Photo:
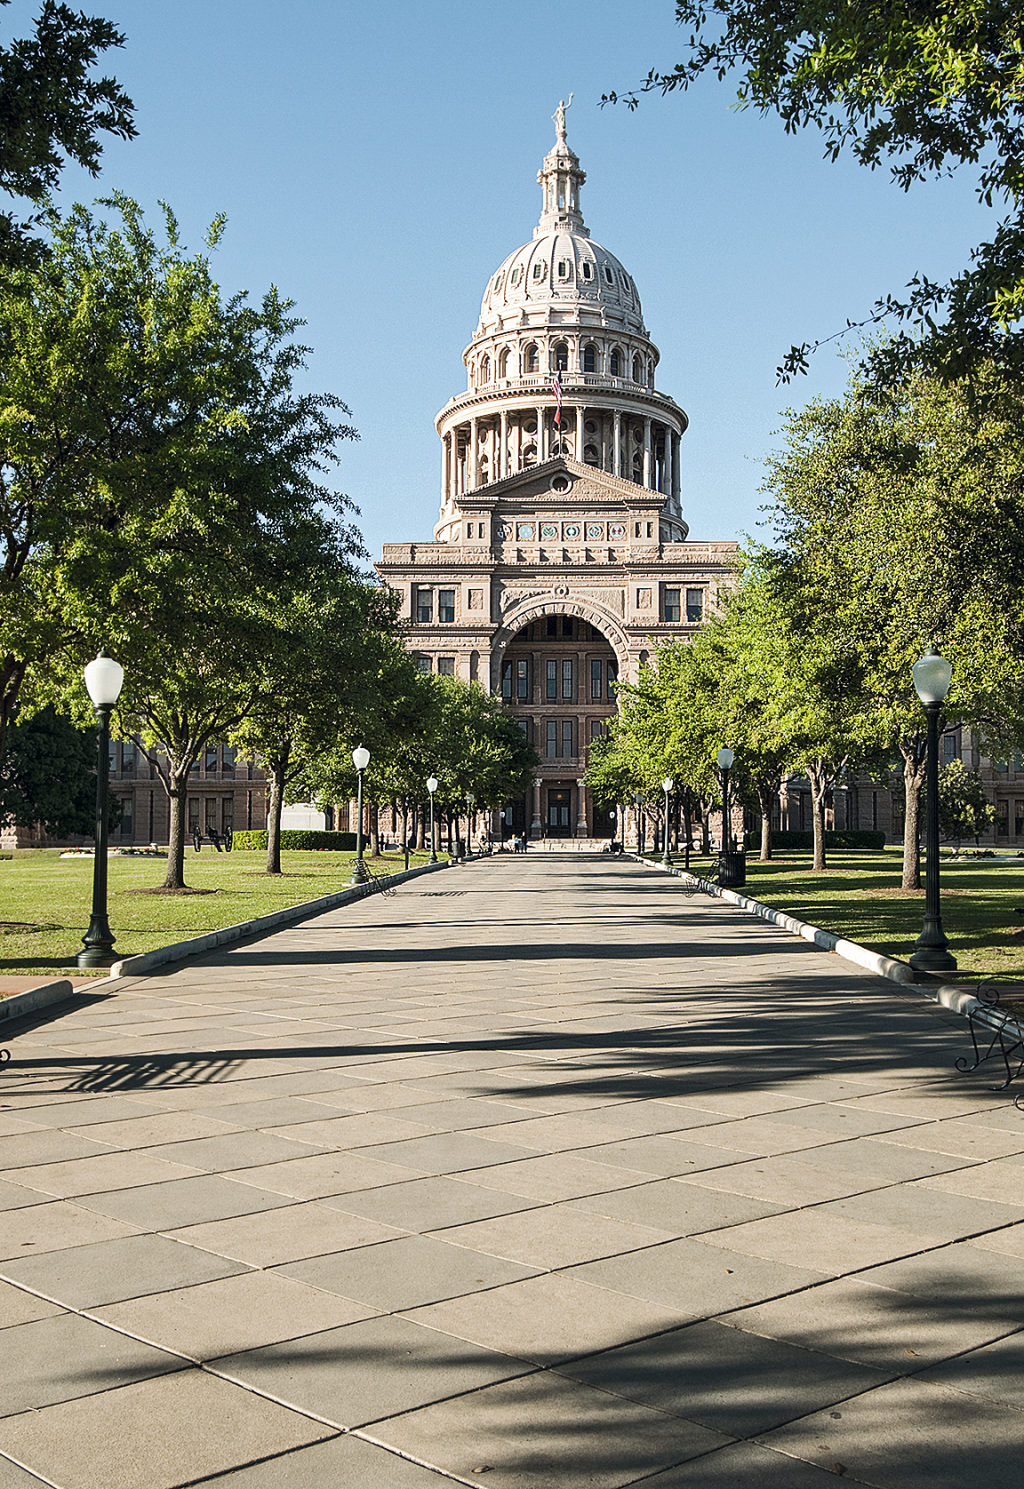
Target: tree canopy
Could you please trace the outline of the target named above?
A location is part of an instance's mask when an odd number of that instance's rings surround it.
[[[845,148],[870,169],[889,161],[894,179],[902,188],[964,168],[974,172],[979,199],[1007,211],[991,240],[977,245],[970,262],[945,285],[917,275],[903,295],[887,295],[860,324],[892,316],[903,323],[903,333],[873,351],[871,360],[880,380],[892,382],[914,367],[955,381],[988,362],[1018,381],[1024,374],[1024,333],[1018,328],[1024,312],[1024,14],[1016,0],[952,0],[942,5],[884,0],[676,0],[676,20],[689,31],[684,60],[665,70],[653,69],[637,89],[604,97],[636,107],[642,92],[686,90],[703,75],[738,76],[737,104],[780,117],[788,133],[813,126],[823,132],[826,156],[835,160]],[[778,370],[783,381],[806,368],[811,346],[792,347]]]
[[[44,0],[33,34],[0,48],[0,191],[38,206],[56,188],[65,159],[72,159],[92,174],[98,174],[102,133],[126,139],[135,137],[133,103],[113,77],[95,75],[94,68],[101,53],[123,45],[125,36],[105,19],[86,16],[55,0]],[[34,259],[45,249],[45,240],[32,235],[39,219],[32,215],[20,222],[9,213],[0,213],[0,262],[16,263]]]

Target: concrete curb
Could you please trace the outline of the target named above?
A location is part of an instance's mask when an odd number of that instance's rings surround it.
[[[280,926],[300,921],[424,875],[445,869],[455,864],[455,859],[439,863],[422,865],[409,870],[372,879],[364,884],[349,887],[311,901],[301,903],[184,941],[135,955],[113,964],[109,976],[114,979],[144,975],[157,967],[210,951],[219,947],[252,937],[257,937]]]
[[[989,1007],[959,984],[936,984],[919,980],[918,975],[909,964],[890,958],[820,928],[798,920],[761,902],[703,879],[699,875],[645,859],[636,854],[625,854],[633,861],[676,877],[689,879],[705,893],[723,899],[750,914],[767,921],[828,951],[894,982],[912,986],[926,997],[964,1017],[974,1014],[978,1021],[995,1027]]]
[[[51,1004],[66,1001],[75,995],[75,987],[70,979],[59,979],[0,999],[0,1021],[14,1019],[30,1013],[37,1009]],[[98,979],[90,979],[91,985],[96,985]]]

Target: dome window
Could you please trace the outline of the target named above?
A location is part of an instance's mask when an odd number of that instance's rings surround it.
[[[558,263],[558,278],[564,280],[572,279],[572,266],[570,262],[566,260],[560,260]]]
[[[595,434],[597,431],[597,426],[595,421],[591,420],[587,420],[585,423],[585,431],[589,434]]]
[[[606,264],[604,267],[604,273],[606,282],[610,285],[614,285],[614,277],[611,268]]]
[[[480,383],[489,383],[491,374],[491,364],[489,356],[485,355],[480,365]]]
[[[581,266],[581,272],[584,280],[589,281],[593,279],[593,267],[590,261],[584,260]]]
[[[616,377],[621,376],[621,355],[618,348],[614,348],[611,353],[609,368],[611,376]]]
[[[568,348],[565,342],[558,342],[554,349],[554,370],[560,372],[564,372],[568,371]]]
[[[544,264],[539,261],[533,265],[532,276],[534,281],[540,281],[544,278],[545,268]]]
[[[526,347],[523,355],[524,371],[527,373],[534,373],[539,372],[539,356],[537,344],[532,343]]]
[[[635,355],[633,362],[633,381],[639,384],[642,380],[642,363],[640,357]]]
[[[525,465],[531,465],[536,463],[537,455],[537,450],[535,444],[528,444],[523,451],[523,460]]]
[[[596,370],[596,347],[591,343],[584,348],[583,355],[583,371],[586,373],[594,373]]]
[[[496,375],[498,379],[506,379],[508,375],[508,364],[509,350],[507,347],[500,350],[498,355]]]
[[[503,273],[498,273],[495,277],[493,287],[495,293],[501,290],[504,276]]]
[[[517,266],[511,271],[510,280],[510,286],[514,287],[518,285],[522,277],[522,270],[521,266]]]
[[[587,465],[596,466],[599,464],[599,454],[596,446],[592,444],[587,444],[584,449],[584,461]]]

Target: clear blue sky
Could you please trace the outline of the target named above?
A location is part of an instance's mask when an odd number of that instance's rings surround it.
[[[638,284],[649,330],[661,352],[658,385],[684,405],[692,421],[682,448],[683,503],[694,540],[726,539],[757,530],[761,465],[785,406],[842,390],[847,367],[830,348],[814,358],[812,377],[778,389],[773,371],[790,344],[831,334],[920,271],[940,280],[961,265],[992,219],[975,204],[968,177],[900,192],[883,171],[825,162],[817,132],[788,137],[777,120],[734,111],[735,83],[706,81],[688,96],[647,98],[638,112],[598,107],[602,92],[625,88],[683,56],[671,1],[519,0],[510,5],[468,0],[77,0],[125,30],[128,44],[105,61],[137,103],[138,140],[106,145],[100,181],[69,168],[63,197],[89,201],[116,186],[139,199],[157,224],[156,201],[167,199],[193,248],[216,213],[226,211],[230,225],[214,265],[224,290],[260,293],[272,282],[296,301],[313,351],[306,385],[338,394],[350,407],[361,442],[345,447],[336,485],[358,504],[367,547],[429,536],[438,511],[440,455],[432,417],[466,383],[461,355],[475,328],[486,280],[505,256],[532,235],[541,202],[535,174],[554,137],[552,110],[574,91],[567,135],[589,177],[581,201],[591,234],[623,260]],[[0,11],[2,36],[23,34],[37,6],[19,0]]]

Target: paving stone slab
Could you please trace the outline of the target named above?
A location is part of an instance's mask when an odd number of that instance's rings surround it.
[[[935,1489],[939,1485],[984,1485],[986,1489],[1020,1489],[1021,1414],[937,1385],[906,1379],[864,1394],[831,1409],[811,1415],[762,1437],[761,1444],[827,1469],[838,1463],[851,1477],[881,1489]],[[954,1434],[949,1431],[952,1419],[957,1423]]]
[[[396,1311],[497,1286],[536,1274],[535,1268],[501,1259],[426,1236],[406,1236],[351,1251],[319,1255],[310,1260],[293,1262],[279,1268],[282,1274],[383,1310]]]
[[[464,1482],[495,1489],[611,1489],[634,1481],[639,1476],[721,1445],[721,1434],[544,1372],[484,1389],[457,1401],[439,1403],[381,1424],[371,1436],[435,1466],[458,1474]]]
[[[328,1489],[405,1489],[451,1489],[452,1480],[350,1433],[208,1481],[212,1489]],[[6,1488],[0,1479],[0,1489]]]
[[[77,1245],[57,1252],[0,1263],[0,1275],[17,1285],[29,1288],[58,1303],[73,1308],[86,1308],[227,1276],[246,1270],[241,1264],[153,1235],[135,1235],[98,1243]]]
[[[238,1388],[210,1374],[192,1369],[0,1420],[0,1450],[62,1489],[173,1489],[211,1474],[334,1435],[329,1428]]]
[[[642,1481],[643,1489],[745,1489],[756,1485],[758,1489],[828,1489],[835,1484],[835,1467],[825,1469],[751,1443],[738,1443],[729,1445]],[[847,1485],[864,1483],[844,1471],[843,1478]]]
[[[522,1211],[533,1208],[536,1202],[446,1176],[433,1176],[332,1196],[331,1206],[415,1233],[420,1233]]]
[[[280,1402],[340,1426],[359,1427],[447,1397],[459,1397],[494,1382],[526,1373],[530,1367],[523,1361],[459,1340],[402,1318],[382,1317],[323,1331],[285,1343],[216,1360],[209,1368],[222,1377],[268,1394]]]
[[[630,1400],[705,1424],[733,1437],[747,1438],[884,1383],[888,1377],[886,1372],[844,1362],[832,1356],[709,1321],[689,1326],[572,1364],[556,1367],[561,1374]]]
[[[187,1362],[177,1356],[131,1338],[73,1313],[63,1313],[3,1329],[0,1356],[0,1417],[7,1417],[59,1402],[106,1391],[137,1381],[184,1368]]]

